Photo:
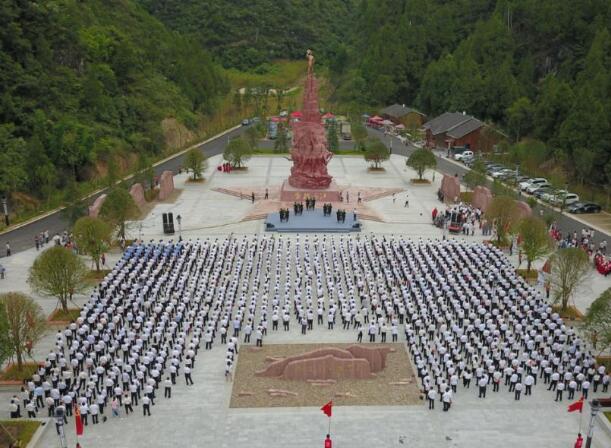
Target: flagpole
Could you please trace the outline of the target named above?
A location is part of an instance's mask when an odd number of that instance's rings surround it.
[[[331,434],[331,417],[329,417],[328,420],[328,433],[330,437]]]

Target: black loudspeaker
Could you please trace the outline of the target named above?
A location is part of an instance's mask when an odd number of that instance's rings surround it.
[[[168,230],[167,221],[168,223],[167,213],[163,213],[162,216],[163,233],[165,234],[169,233],[166,231]]]
[[[163,229],[164,234],[173,234],[176,232],[174,231],[173,214],[171,213],[163,213],[162,215]]]
[[[174,234],[175,232],[174,225],[173,214],[174,213],[170,212],[168,214],[168,233],[170,234]]]

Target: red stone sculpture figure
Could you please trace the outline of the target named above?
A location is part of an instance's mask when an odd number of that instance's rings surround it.
[[[293,146],[291,152],[293,165],[288,181],[291,187],[309,189],[326,189],[331,184],[332,178],[327,171],[327,165],[333,154],[329,152],[325,130],[322,124],[318,103],[316,81],[313,74],[313,55],[308,49],[308,70],[305,84],[302,117],[300,122],[294,123],[293,130]]]

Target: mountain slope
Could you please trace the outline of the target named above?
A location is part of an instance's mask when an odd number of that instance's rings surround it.
[[[161,124],[163,119],[172,117],[182,126],[193,129],[199,124],[204,113],[211,111],[218,97],[227,91],[227,83],[218,68],[200,46],[171,31],[131,0],[51,0],[43,2],[0,0],[0,9],[0,54],[0,192],[25,191],[44,199],[73,180],[80,181],[95,175],[96,164],[116,157],[133,160],[135,155],[154,155],[164,150],[165,144]]]

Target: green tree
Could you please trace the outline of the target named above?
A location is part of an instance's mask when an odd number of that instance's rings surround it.
[[[503,196],[495,196],[492,200],[488,208],[485,213],[486,218],[491,222],[496,232],[497,242],[498,245],[503,246],[508,244],[507,236],[512,233],[519,218],[519,212],[515,201],[509,197]]]
[[[420,180],[422,180],[424,174],[427,169],[432,169],[436,168],[437,164],[436,159],[433,153],[429,149],[421,148],[414,151],[409,157],[406,161],[406,165],[412,168],[416,171],[418,175]]]
[[[611,346],[611,288],[608,288],[591,304],[587,311],[585,318],[585,329],[593,343],[594,347],[600,354],[608,350]]]
[[[29,168],[26,168],[24,155],[26,146],[25,141],[21,138],[14,136],[15,128],[12,124],[1,124],[0,129],[0,192],[2,192],[7,196],[12,192],[16,191],[26,183],[28,179]]]
[[[289,146],[288,135],[286,127],[284,124],[280,123],[278,127],[276,138],[274,141],[274,151],[279,153],[283,153],[288,152]]]
[[[260,137],[258,128],[256,126],[252,126],[248,128],[244,134],[244,137],[247,142],[249,146],[253,151],[257,149],[258,145],[258,142]]]
[[[6,312],[6,307],[0,304],[0,365],[4,365],[4,362],[8,359],[13,355],[12,349],[8,335],[9,333],[8,320]]]
[[[74,294],[78,294],[87,290],[88,286],[86,279],[88,270],[85,264],[78,255],[71,250],[60,246],[55,246],[44,251],[37,257],[29,271],[28,281],[32,288],[39,293],[47,296],[56,297],[63,311],[67,313],[68,307],[68,301],[72,300]]]
[[[70,180],[64,192],[63,203],[64,207],[61,212],[63,219],[72,225],[87,212],[87,207],[81,196],[78,184],[74,181]]]
[[[81,253],[89,255],[96,267],[96,271],[100,271],[100,260],[102,256],[110,248],[112,229],[106,222],[98,218],[86,216],[76,221],[72,231],[74,235],[77,247]]]
[[[359,120],[351,120],[351,131],[353,139],[355,140],[357,149],[364,150],[365,148],[365,144],[368,134],[366,129]]]
[[[332,152],[337,152],[339,148],[338,126],[336,120],[332,119],[329,123],[327,130],[327,135],[328,149]]]
[[[126,222],[138,217],[139,213],[137,206],[128,191],[121,186],[118,186],[109,191],[108,195],[101,208],[100,213],[100,217],[107,222],[113,227],[117,229],[119,237],[125,240]]]
[[[136,175],[136,182],[142,184],[145,189],[153,189],[154,187],[155,173],[151,158],[144,154],[141,154],[138,160],[138,167]]]
[[[250,158],[252,154],[252,149],[247,141],[243,137],[239,137],[231,140],[226,146],[223,155],[224,160],[228,161],[233,167],[241,168]]]
[[[532,128],[534,113],[534,106],[528,97],[519,97],[506,111],[508,126],[515,141],[519,142],[521,138],[529,133]]]
[[[553,293],[554,303],[559,303],[563,312],[567,311],[570,300],[576,292],[579,287],[588,279],[591,268],[589,258],[586,252],[580,248],[563,248],[556,251],[550,258],[551,267],[550,280],[551,288]]]
[[[521,220],[518,225],[518,232],[521,237],[521,242],[520,246],[526,258],[527,264],[527,272],[530,272],[532,263],[537,260],[547,255],[552,252],[554,248],[554,244],[547,230],[546,224],[540,219],[536,217],[526,217]]]
[[[365,147],[365,151],[364,156],[365,161],[373,165],[374,169],[379,169],[382,163],[390,158],[390,154],[388,149],[380,139],[376,138],[372,138],[367,140]]]
[[[3,334],[8,346],[3,349],[15,357],[18,370],[23,369],[24,355],[29,353],[31,349],[42,337],[46,329],[46,319],[40,306],[30,298],[23,294],[18,292],[9,292],[0,295],[0,306],[3,310],[2,314],[5,316],[6,333]]]
[[[466,185],[472,190],[478,186],[485,186],[487,182],[486,175],[486,167],[481,159],[477,159],[474,163],[470,170],[464,175],[463,180]]]
[[[188,171],[192,172],[192,178],[194,181],[202,178],[202,174],[205,169],[205,162],[206,160],[201,149],[196,147],[188,151],[185,158],[185,165]]]

